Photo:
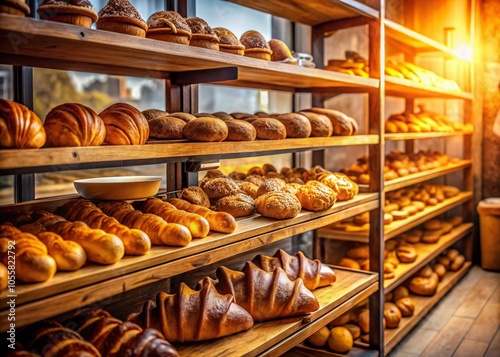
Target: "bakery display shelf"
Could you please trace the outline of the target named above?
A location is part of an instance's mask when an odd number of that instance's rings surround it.
[[[384,352],[387,354],[419,323],[436,304],[440,302],[442,298],[446,295],[471,268],[472,264],[471,262],[466,262],[458,272],[447,272],[443,280],[438,285],[437,293],[431,297],[426,297],[411,295],[413,301],[415,306],[415,312],[413,316],[402,319],[397,329],[386,329],[384,337],[385,343],[385,348]]]
[[[432,132],[410,133],[384,133],[384,139],[387,140],[395,141],[414,140],[421,140],[430,139],[451,137],[458,136],[473,135],[469,132],[456,131],[454,132]]]
[[[117,145],[85,147],[66,147],[31,149],[10,149],[0,150],[0,174],[12,174],[28,172],[33,173],[60,170],[65,166],[74,168],[76,164],[80,168],[89,167],[116,166],[125,166],[139,163],[156,162],[164,162],[168,160],[213,159],[232,158],[267,155],[271,154],[297,152],[336,146],[343,146],[375,144],[379,141],[377,135],[355,135],[349,136],[299,138],[289,138],[282,140],[264,140],[236,142],[223,142],[151,141],[144,145]],[[18,160],[21,154],[24,160]]]
[[[391,20],[383,19],[387,40],[394,40],[399,42],[399,43],[412,48],[418,53],[435,53],[441,57],[450,58],[458,58],[462,59],[455,50],[439,42],[429,38]]]
[[[370,78],[366,78],[312,68],[303,67],[245,57],[202,48],[110,32],[84,28],[68,24],[1,14],[0,19],[0,62],[6,64],[121,75],[153,78],[170,79],[170,72],[188,72],[183,78],[182,84],[218,82],[221,78],[217,74],[203,75],[203,70],[237,67],[237,80],[253,86],[272,85],[279,90],[294,91],[298,89],[346,87],[364,92],[378,87],[379,80]],[[12,38],[19,39],[13,43]]]
[[[431,98],[454,99],[458,99],[473,100],[473,94],[468,92],[458,91],[453,91],[425,85],[408,80],[390,76],[385,76],[386,95],[407,98]]]
[[[438,242],[433,244],[418,243],[412,245],[418,253],[418,256],[415,262],[407,264],[400,263],[395,271],[395,279],[384,279],[384,293],[387,293],[391,291],[435,258],[442,252],[471,232],[473,224],[471,223],[465,223],[453,229],[451,232],[440,237]]]
[[[393,222],[384,226],[384,240],[388,240],[413,228],[453,208],[472,199],[472,192],[461,192],[453,197],[447,199],[435,206],[426,206],[423,211],[419,212],[412,216],[406,219],[393,221]],[[325,227],[317,231],[318,238],[327,239],[352,241],[357,242],[368,243],[368,230],[355,232],[348,232],[336,229]]]
[[[306,316],[293,317],[255,324],[251,329],[245,332],[206,342],[194,343],[187,343],[175,346],[181,356],[202,356],[206,357],[217,356],[277,356],[285,352],[331,321],[345,312],[370,295],[378,289],[377,274],[366,272],[357,272],[339,267],[333,267],[337,275],[337,281],[330,286],[317,289],[312,291],[320,303],[320,309]]]
[[[297,0],[284,2],[279,0],[230,0],[228,1],[283,18],[296,22],[312,26],[341,19],[362,16],[374,19],[378,19],[380,15],[378,11],[356,0]]]
[[[406,176],[396,178],[396,179],[385,181],[384,186],[384,191],[387,192],[392,191],[420,183],[439,177],[455,172],[463,170],[472,166],[472,160],[461,160],[455,163],[449,163],[448,165],[435,168],[436,169],[427,170]]]
[[[347,357],[345,356],[354,357],[375,357],[379,356],[378,351],[359,347],[355,345],[347,354],[336,353],[325,348],[316,348],[308,346],[303,343],[298,345],[288,352],[281,357],[309,357],[313,356],[318,357]]]
[[[378,207],[377,194],[359,194],[349,201],[336,203],[331,209],[320,212],[303,211],[294,219],[280,220],[269,219],[256,214],[250,217],[237,219],[237,229],[231,234],[213,233],[204,238],[193,240],[187,247],[153,247],[147,256],[126,256],[116,263],[108,266],[89,265],[75,272],[58,272],[53,279],[43,283],[16,285],[16,326],[23,326],[118,294],[196,269],[202,266],[210,265],[233,256],[297,235]],[[6,307],[0,311],[0,331],[5,331],[8,323],[7,316],[9,311]],[[10,295],[5,291],[0,294],[0,304],[5,307]],[[38,314],[31,314],[35,310]]]

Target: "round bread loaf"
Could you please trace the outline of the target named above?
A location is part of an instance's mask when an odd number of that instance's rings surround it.
[[[218,118],[223,120],[234,119],[231,115],[225,112],[221,111],[217,112],[212,113],[213,116],[218,117]]]
[[[287,134],[285,125],[277,119],[271,118],[259,118],[252,121],[251,124],[255,127],[256,131],[256,135],[257,139],[272,140],[281,140],[285,139]]]
[[[234,54],[243,56],[245,48],[241,43],[237,37],[229,30],[225,28],[221,27],[217,27],[213,29],[215,33],[219,38],[220,43],[219,44],[219,51]]]
[[[233,180],[226,178],[215,178],[211,179],[203,180],[200,183],[200,187],[207,195],[211,199],[218,199],[227,196],[233,195],[239,192],[239,188],[237,184]]]
[[[172,116],[162,116],[148,121],[150,132],[149,137],[156,139],[184,139],[183,129],[186,124],[183,120]]]
[[[258,213],[267,218],[280,219],[287,219],[296,217],[301,212],[301,206],[300,202],[296,196],[285,192],[275,191],[266,193],[258,197],[255,201],[256,209]]]
[[[145,37],[154,39],[188,45],[192,36],[191,28],[180,14],[174,11],[159,11],[151,14],[147,21],[148,28]]]
[[[244,180],[252,183],[258,186],[260,186],[265,180],[263,177],[256,174],[248,174],[247,172],[247,175]]]
[[[305,184],[299,187],[296,193],[296,196],[299,200],[303,208],[310,211],[322,211],[328,209],[332,207],[336,200],[337,193],[330,188],[326,185],[314,180],[310,180]]]
[[[257,196],[257,191],[259,187],[259,186],[251,182],[247,181],[240,181],[242,182],[237,182],[238,185],[241,191],[242,191],[246,194],[255,199]]]
[[[244,52],[244,56],[252,57],[269,61],[271,60],[272,51],[269,45],[266,41],[264,37],[258,32],[253,30],[249,30],[243,34],[240,38],[240,42],[245,48]]]
[[[208,117],[201,117],[194,120],[189,121],[183,128],[183,133],[184,137],[188,139],[193,141],[214,142],[219,142],[225,140],[228,134],[228,128],[224,121],[220,119],[216,118]]]
[[[180,112],[175,112],[173,113],[168,114],[168,116],[173,117],[175,117],[182,120],[187,123],[188,122],[197,118],[193,115],[188,113]]]
[[[250,119],[256,119],[259,117],[253,114],[241,112],[233,112],[229,114],[235,119],[241,119],[245,120]]]
[[[165,110],[153,109],[148,109],[141,112],[148,121],[160,116],[163,116],[168,115],[168,112],[164,111]]]
[[[300,187],[304,184],[303,183],[299,183],[291,182],[289,183],[287,183],[285,187],[282,191],[285,192],[291,193],[295,195]]]
[[[326,115],[330,120],[332,124],[333,128],[333,135],[340,136],[344,136],[351,135],[357,132],[357,124],[354,119],[347,116],[346,114],[339,111],[330,109],[314,107],[304,111],[311,112]]]
[[[240,217],[249,216],[255,212],[255,203],[253,198],[248,195],[244,193],[237,193],[237,194],[221,198],[216,202],[215,206],[215,210],[228,213],[236,218]]]
[[[224,121],[228,128],[228,135],[225,140],[228,141],[252,141],[256,139],[256,131],[255,127],[251,124],[243,120],[235,119],[226,119]]]
[[[332,135],[333,131],[333,126],[329,118],[325,115],[311,112],[299,112],[303,115],[310,121],[311,127],[311,137],[328,137]]]
[[[310,136],[312,130],[310,122],[304,115],[297,113],[289,113],[277,116],[276,119],[280,121],[285,126],[286,130],[286,136],[290,138],[306,138]]]
[[[203,207],[210,208],[210,202],[209,198],[205,192],[198,186],[189,186],[189,187],[182,189],[178,197],[179,198],[189,202],[192,204],[198,205]]]
[[[283,180],[279,178],[270,178],[268,179],[267,179],[259,186],[256,194],[259,196],[264,194],[268,192],[277,191],[281,191],[285,188],[286,184],[287,183]]]
[[[247,175],[245,173],[238,171],[231,171],[228,176],[234,180],[243,180],[245,179]]]

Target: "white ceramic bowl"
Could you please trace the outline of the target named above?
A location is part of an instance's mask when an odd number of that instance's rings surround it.
[[[74,186],[77,192],[83,197],[87,199],[104,200],[129,200],[146,198],[157,194],[162,180],[160,176],[119,176],[115,177],[108,177],[74,180]]]

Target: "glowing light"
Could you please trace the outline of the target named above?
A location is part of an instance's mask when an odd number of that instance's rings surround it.
[[[457,56],[465,60],[471,60],[473,59],[473,55],[471,47],[467,45],[461,45],[456,48],[456,50]]]

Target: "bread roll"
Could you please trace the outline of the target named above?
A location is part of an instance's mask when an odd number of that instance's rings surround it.
[[[226,139],[228,135],[228,127],[224,121],[220,119],[216,118],[206,117],[201,117],[187,123],[183,128],[183,133],[184,137],[188,139],[193,141],[212,142],[218,142],[222,141]]]
[[[46,20],[67,23],[87,28],[91,27],[93,23],[97,21],[98,15],[95,11],[92,4],[88,0],[72,1],[65,1],[43,0],[37,8],[37,12],[40,16],[41,19]]]
[[[332,124],[333,128],[333,135],[339,136],[343,136],[355,134],[357,131],[357,124],[354,119],[339,111],[330,109],[321,108],[314,107],[304,111],[317,113],[326,115],[330,120]]]
[[[251,30],[244,33],[240,38],[241,44],[245,47],[244,56],[270,61],[271,59],[272,51],[269,45],[264,38],[258,31]]]
[[[312,128],[309,120],[304,115],[297,113],[290,113],[288,114],[283,114],[276,117],[276,119],[280,121],[285,126],[286,130],[286,136],[290,138],[308,138],[311,134]]]
[[[129,1],[117,0],[109,0],[107,4],[99,11],[96,25],[97,29],[102,30],[117,32],[140,37],[145,37],[147,28],[147,23],[142,18],[137,10],[131,5]]]
[[[258,197],[255,201],[257,212],[265,217],[276,219],[283,219],[294,218],[300,213],[301,209],[300,202],[295,195],[283,192],[268,192]]]
[[[307,210],[312,211],[322,211],[328,209],[332,207],[336,200],[337,193],[330,188],[326,185],[314,180],[310,180],[305,184],[298,188],[296,195],[300,202],[302,207]]]
[[[212,29],[218,37],[220,42],[219,43],[219,51],[243,56],[245,51],[245,46],[243,46],[237,37],[229,30],[225,28],[221,27],[217,27]]]
[[[250,123],[255,127],[256,131],[256,135],[257,139],[276,140],[280,140],[285,139],[287,134],[285,125],[280,121],[276,119],[272,118],[258,118]]]
[[[233,180],[226,178],[215,178],[211,179],[205,179],[200,182],[200,187],[206,194],[211,200],[214,199],[216,200],[220,198],[236,194],[239,190],[238,186]]]
[[[221,212],[225,212],[230,214],[235,218],[247,216],[252,215],[255,211],[255,204],[254,199],[250,196],[244,193],[239,192],[233,195],[223,197],[218,200],[215,205],[215,210]]]
[[[148,140],[150,131],[147,119],[144,116],[139,110],[127,103],[117,103],[108,107],[103,111],[99,115],[105,124],[106,128],[106,134],[104,144],[117,145],[143,145]]]
[[[198,17],[193,17],[191,18],[187,18],[186,22],[191,29],[192,36],[189,43],[190,46],[200,47],[214,50],[219,51],[219,38],[210,26],[202,19]]]
[[[178,13],[174,11],[157,11],[150,16],[147,21],[148,28],[145,36],[148,38],[188,45],[192,35],[191,29],[184,18]]]
[[[356,260],[349,258],[343,257],[345,258],[341,258],[337,265],[349,268],[356,269],[360,270],[361,268],[359,264]]]
[[[27,0],[6,0],[8,1],[4,1],[0,2],[0,13],[4,13],[19,16],[25,16],[29,14],[30,12],[30,8],[28,4],[27,5]]]
[[[278,61],[296,65],[297,61],[293,56],[290,50],[286,44],[282,41],[277,39],[271,39],[268,43],[272,53],[271,57],[271,61]]]
[[[252,141],[256,139],[257,133],[255,127],[251,124],[243,120],[235,119],[228,119],[224,121],[228,128],[228,134],[225,140],[228,141]]]
[[[7,100],[0,99],[0,148],[14,148],[18,149],[27,148],[40,148],[45,144],[46,138],[46,133],[41,119],[31,110],[22,104]]]
[[[258,188],[256,193],[257,197],[269,192],[272,192],[281,191],[285,188],[286,184],[287,183],[283,180],[279,178],[271,178],[266,180],[258,187]]]
[[[148,121],[156,118],[161,116],[165,116],[168,115],[168,112],[158,109],[146,109],[148,110],[143,110],[142,113],[144,116]]]
[[[189,187],[182,189],[177,198],[187,201],[192,204],[197,205],[208,208],[210,208],[210,202],[209,198],[202,188],[198,186],[189,186]]]
[[[149,132],[149,137],[155,139],[184,139],[183,130],[186,123],[182,120],[176,117],[170,116],[161,116],[154,119],[148,121],[150,133]]]
[[[326,115],[320,114],[312,112],[308,112],[304,111],[299,113],[303,115],[310,121],[311,127],[311,137],[330,137],[333,133],[333,127],[332,123]]]
[[[188,122],[197,118],[197,117],[192,114],[181,112],[176,112],[172,113],[169,113],[168,116],[170,117],[174,117],[182,120],[187,123]]]
[[[257,197],[257,193],[259,186],[251,182],[247,181],[240,181],[242,182],[237,182],[237,184],[240,190],[254,199]]]
[[[55,107],[48,113],[45,119],[44,126],[47,136],[46,146],[58,147],[75,146],[99,146],[104,142],[106,135],[106,128],[102,119],[91,109],[83,105],[76,103],[66,103]]]
[[[219,111],[217,112],[211,113],[211,115],[223,120],[234,119],[231,115],[223,111]]]

